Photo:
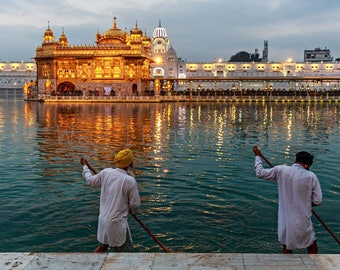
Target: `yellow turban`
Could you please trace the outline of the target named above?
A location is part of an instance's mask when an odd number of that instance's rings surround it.
[[[133,154],[131,150],[129,149],[126,149],[122,150],[115,155],[114,160],[116,164],[116,167],[120,168],[124,168],[128,167],[132,162],[133,160]]]

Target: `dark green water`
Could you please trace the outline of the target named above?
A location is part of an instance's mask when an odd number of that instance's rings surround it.
[[[99,197],[99,190],[85,186],[81,174],[80,157],[84,155],[97,170],[112,166],[112,157],[120,149],[128,147],[134,150],[136,177],[142,199],[140,218],[164,245],[174,252],[242,252],[281,253],[281,248],[276,237],[277,215],[277,196],[276,185],[256,178],[253,169],[254,159],[251,147],[258,144],[267,158],[274,164],[291,164],[297,151],[306,150],[316,155],[312,169],[319,177],[324,195],[324,202],[316,211],[340,238],[340,170],[339,166],[340,148],[339,103],[194,103],[130,104],[68,104],[26,103],[22,101],[0,100],[0,252],[46,251],[55,252],[92,251],[96,246],[96,232]],[[136,252],[162,252],[160,248],[136,221],[131,218],[130,224]],[[314,218],[320,253],[339,253],[339,246],[318,221]]]

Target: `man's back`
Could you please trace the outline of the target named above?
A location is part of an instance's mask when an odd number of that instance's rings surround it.
[[[273,168],[273,172],[271,180],[277,182],[278,188],[279,198],[278,229],[279,241],[286,244],[289,249],[303,248],[312,244],[312,242],[316,240],[311,219],[312,213],[312,203],[319,204],[321,203],[322,197],[321,189],[316,175],[299,164],[295,163],[291,166],[277,166]]]
[[[135,179],[127,174],[124,170],[118,168],[114,169],[108,168],[100,172],[101,176],[101,187],[100,210],[100,214],[102,219],[112,222],[119,220],[123,218],[127,218],[129,211],[130,207],[133,211],[137,210],[140,204],[140,201],[138,193],[137,186]]]

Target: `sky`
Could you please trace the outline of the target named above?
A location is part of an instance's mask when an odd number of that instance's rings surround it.
[[[269,62],[281,62],[291,58],[298,63],[303,61],[304,49],[326,48],[331,50],[333,58],[340,58],[340,0],[142,0],[61,0],[57,1],[37,0],[1,0],[0,9],[0,61],[31,61],[35,56],[36,48],[41,45],[44,33],[49,24],[57,41],[64,30],[70,45],[94,45],[97,31],[101,33],[113,27],[113,18],[116,17],[118,28],[129,31],[134,28],[137,22],[138,27],[151,37],[153,30],[160,24],[166,29],[171,46],[176,50],[178,56],[190,62],[211,62],[221,59],[228,61],[231,56],[242,50],[253,54],[257,48],[261,58],[264,45],[264,40],[268,40],[269,54]]]

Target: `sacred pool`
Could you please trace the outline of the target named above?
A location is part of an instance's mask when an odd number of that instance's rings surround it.
[[[26,102],[19,100],[0,100],[0,155],[1,159],[0,168],[1,179],[0,192],[0,252],[90,252],[97,246],[96,235],[99,195],[99,189],[86,186],[81,175],[80,157],[84,156],[97,171],[113,165],[112,158],[117,151],[127,147],[133,150],[135,157],[135,171],[142,202],[138,216],[159,240],[172,252],[233,253],[281,253],[281,247],[277,240],[277,192],[275,184],[256,178],[253,168],[254,163],[253,146],[257,144],[272,164],[292,164],[296,152],[306,150],[316,155],[312,169],[319,177],[324,196],[323,205],[314,209],[336,235],[340,234],[340,170],[339,165],[340,139],[340,115],[338,102],[226,102],[121,103],[79,103],[75,104],[59,103]],[[131,217],[129,221],[136,252],[160,252],[160,248],[150,235]],[[339,253],[338,244],[317,219],[313,218],[318,240],[320,253],[329,254]]]

